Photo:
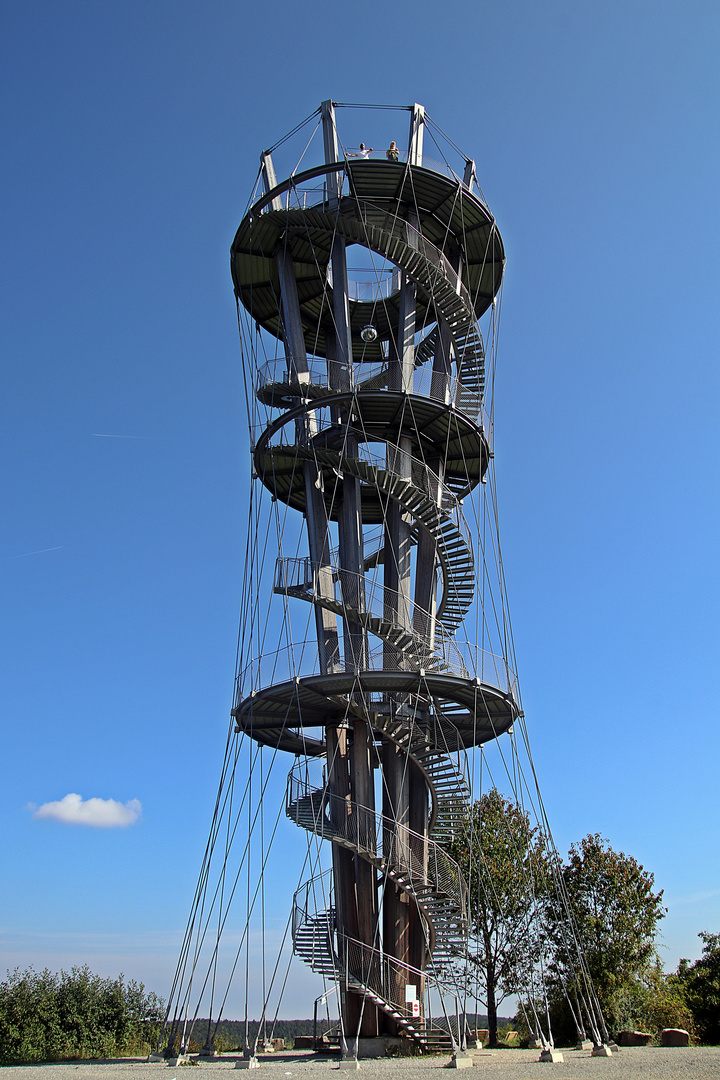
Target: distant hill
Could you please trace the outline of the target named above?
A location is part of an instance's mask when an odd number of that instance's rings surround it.
[[[313,1035],[313,1019],[278,1020],[274,1022],[270,1017],[265,1023],[267,1038],[283,1038],[291,1048],[296,1035]],[[213,1021],[210,1032],[214,1034],[215,1044],[223,1046],[227,1049],[242,1049],[245,1041],[245,1022],[241,1020],[222,1020],[218,1022]],[[197,1045],[197,1050],[205,1044],[208,1034],[208,1019],[196,1019],[192,1033],[192,1043]],[[248,1022],[248,1036],[251,1046],[257,1036],[260,1025],[258,1020],[253,1019]],[[338,1026],[339,1020],[332,1020],[328,1026],[327,1017],[318,1017],[318,1036],[326,1031],[329,1026]]]

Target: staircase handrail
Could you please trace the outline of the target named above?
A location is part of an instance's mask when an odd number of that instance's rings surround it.
[[[276,561],[274,591],[285,593],[291,590],[307,594],[305,598],[322,604],[323,596],[318,584],[318,575],[323,572],[325,582],[328,568],[332,575],[335,604],[344,608],[354,608],[360,613],[390,624],[393,630],[405,633],[412,641],[411,651],[406,655],[409,667],[442,667],[466,678],[470,677],[454,637],[432,614],[398,591],[390,589],[382,582],[340,567],[336,563],[320,564],[307,557],[291,557],[279,556]],[[428,640],[428,633],[418,630],[418,626],[432,630],[432,641]],[[407,617],[404,621],[398,613],[404,610]],[[375,631],[380,638],[382,633]]]
[[[467,918],[467,886],[458,863],[434,841],[378,812],[355,802],[349,802],[324,787],[318,788],[311,785],[307,771],[302,775],[303,764],[299,763],[289,771],[286,792],[286,812],[288,817],[307,827],[300,819],[299,806],[302,799],[308,800],[312,814],[312,831],[329,839],[340,839],[385,868],[390,877],[401,874],[422,904],[418,890],[431,889],[439,899],[444,897],[455,910],[455,917],[464,923]]]

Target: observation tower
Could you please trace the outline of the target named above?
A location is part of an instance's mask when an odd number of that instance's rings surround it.
[[[278,180],[271,151],[261,157],[261,184],[231,244],[231,269],[238,305],[249,412],[255,505],[269,496],[269,514],[249,539],[240,659],[233,712],[236,730],[257,743],[295,756],[287,781],[285,813],[304,832],[310,850],[330,855],[326,871],[317,861],[294,895],[292,933],[294,954],[339,987],[344,1036],[403,1035],[424,1047],[441,1042],[439,1005],[430,1016],[431,991],[445,1001],[465,952],[468,929],[468,886],[447,848],[470,803],[469,753],[510,730],[520,712],[507,644],[501,569],[490,582],[493,514],[487,512],[485,488],[493,456],[488,377],[504,263],[503,241],[477,183],[474,161],[462,158],[456,168],[425,155],[430,122],[420,104],[404,110],[410,126],[406,143],[379,151],[345,145],[337,121],[339,107],[326,100],[315,115],[322,137],[322,160]]]

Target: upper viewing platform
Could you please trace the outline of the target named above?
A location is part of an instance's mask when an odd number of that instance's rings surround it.
[[[315,123],[315,129],[298,160],[278,182],[282,141],[262,155],[257,185],[231,247],[231,269],[237,297],[258,324],[278,339],[282,336],[278,255],[291,258],[306,350],[313,355],[326,356],[326,333],[334,319],[333,245],[339,237],[349,252],[343,292],[348,302],[353,361],[383,361],[397,336],[403,274],[416,285],[415,318],[417,347],[441,316],[450,328],[458,360],[471,344],[473,323],[489,309],[501,285],[505,256],[501,236],[476,180],[474,160],[462,156],[418,106],[368,112],[368,107],[340,106],[327,101],[287,139]],[[407,150],[388,137],[384,149],[371,148],[352,136],[358,131],[396,126],[398,111],[411,117]],[[349,142],[334,121],[336,109],[347,108]],[[333,111],[333,138],[329,139],[323,111]],[[426,342],[424,353],[428,359],[434,343]],[[433,154],[423,152],[432,139]]]

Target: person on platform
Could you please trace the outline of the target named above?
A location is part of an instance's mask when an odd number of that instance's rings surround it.
[[[389,161],[395,162],[399,161],[399,151],[395,141],[393,140],[390,145],[386,152],[386,156]]]
[[[359,148],[357,152],[348,154],[348,157],[356,157],[362,159],[368,159],[370,154],[373,152],[373,148],[367,149],[362,141]]]

